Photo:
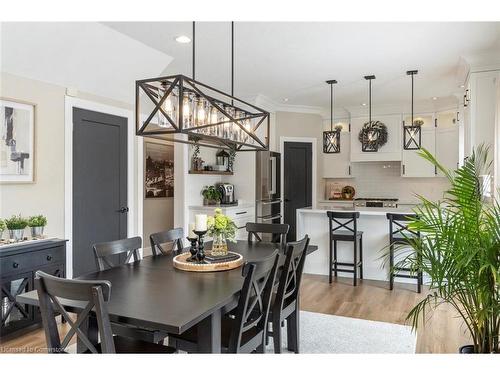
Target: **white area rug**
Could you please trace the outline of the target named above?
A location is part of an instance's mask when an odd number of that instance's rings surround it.
[[[300,353],[307,354],[321,354],[350,353],[354,354],[375,353],[414,354],[416,347],[416,334],[411,331],[411,327],[403,325],[367,320],[317,313],[300,311]],[[282,330],[283,337],[282,342],[284,347],[281,353],[289,353],[286,348],[286,325]],[[267,353],[274,353],[272,338],[266,350]],[[68,352],[76,354],[76,344],[68,346]]]
[[[416,347],[416,334],[411,331],[411,327],[403,325],[367,320],[317,313],[300,311],[300,352],[305,354],[310,353],[323,353],[327,354],[336,353],[395,353],[414,354]],[[286,326],[282,328],[283,336],[282,342],[284,346],[283,353],[287,353],[286,346]],[[273,353],[272,338],[266,352]]]

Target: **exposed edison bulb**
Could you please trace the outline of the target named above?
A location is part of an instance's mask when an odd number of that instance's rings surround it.
[[[206,117],[205,102],[203,98],[198,97],[196,101],[195,118],[195,126],[200,126],[205,125],[206,121]]]
[[[189,95],[190,94],[184,93],[183,98],[183,108],[182,113],[183,111],[183,124],[185,128],[187,128],[191,126],[191,103]]]

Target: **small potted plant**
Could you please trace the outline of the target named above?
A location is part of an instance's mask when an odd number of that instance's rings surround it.
[[[208,235],[213,238],[211,254],[215,256],[220,256],[227,255],[228,249],[227,245],[227,241],[236,242],[235,239],[237,227],[235,223],[226,215],[222,214],[222,210],[218,208],[214,210],[214,216],[209,216],[207,221]]]
[[[205,186],[202,191],[202,195],[204,199],[203,205],[215,205],[219,203],[221,198],[221,194],[218,189],[214,186],[210,186]]]
[[[36,215],[38,216],[31,216],[28,220],[28,226],[30,227],[31,231],[31,237],[36,238],[40,238],[43,234],[44,228],[47,224],[47,220],[45,216],[41,215]]]
[[[0,239],[2,238],[3,234],[3,232],[6,228],[4,220],[0,219]]]
[[[19,215],[13,215],[10,219],[6,219],[5,222],[6,226],[9,231],[9,235],[10,239],[16,241],[16,242],[22,240],[24,235],[24,230],[27,226],[28,224],[27,220]]]

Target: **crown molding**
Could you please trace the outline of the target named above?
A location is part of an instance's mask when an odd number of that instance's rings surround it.
[[[270,112],[289,112],[304,113],[322,115],[324,111],[324,108],[316,106],[298,105],[294,105],[281,103],[277,102],[266,96],[259,93],[255,98],[254,102],[256,103],[256,106],[260,107]]]

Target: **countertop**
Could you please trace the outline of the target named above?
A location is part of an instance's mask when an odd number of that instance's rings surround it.
[[[297,213],[316,214],[326,214],[327,211],[339,211],[354,212],[358,212],[362,215],[371,216],[385,216],[387,212],[412,214],[413,213],[410,209],[406,208],[380,208],[352,207],[346,207],[340,206],[336,207],[333,205],[317,205],[319,206],[297,209]]]

